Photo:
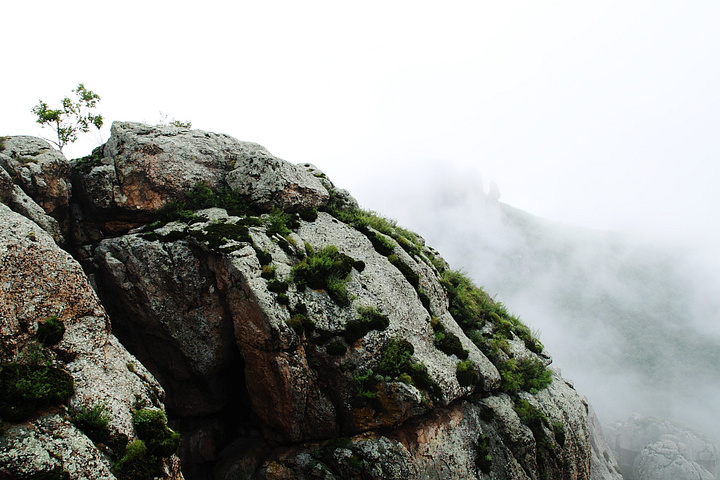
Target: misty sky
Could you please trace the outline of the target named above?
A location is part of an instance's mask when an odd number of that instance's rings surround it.
[[[720,86],[720,3],[712,1],[494,2],[318,2],[147,2],[27,1],[3,5],[0,134],[52,135],[35,124],[30,109],[40,98],[53,105],[80,82],[101,95],[107,127],[66,148],[67,157],[83,156],[108,137],[111,120],[158,122],[162,116],[192,121],[194,127],[261,143],[276,155],[295,163],[313,162],[368,207],[382,211],[388,197],[373,191],[373,177],[394,174],[396,184],[409,184],[418,176],[437,176],[442,166],[473,170],[499,185],[503,201],[549,219],[601,228],[629,227],[637,231],[692,238],[712,234],[719,219]]]

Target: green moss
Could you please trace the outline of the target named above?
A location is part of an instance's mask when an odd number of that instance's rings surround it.
[[[124,454],[114,466],[113,472],[119,480],[149,480],[161,475],[162,471],[161,465],[158,459],[148,456],[147,447],[144,441],[140,439],[137,439],[127,445]]]
[[[8,363],[0,367],[0,417],[4,420],[12,422],[19,422],[27,420],[33,416],[41,409],[66,403],[68,399],[74,393],[74,384],[72,376],[68,373],[60,369],[44,365],[30,365],[14,363]]]
[[[75,409],[70,412],[70,418],[73,423],[95,443],[106,443],[110,438],[110,432],[109,428],[110,420],[110,416],[107,409],[107,404],[99,403],[89,408],[81,407]]]
[[[360,316],[347,322],[343,333],[346,342],[350,345],[364,336],[372,330],[384,331],[389,325],[389,320],[387,316],[374,307],[359,307],[357,311]]]
[[[57,345],[61,341],[65,331],[64,323],[59,319],[57,315],[53,315],[43,322],[38,322],[37,327],[37,337],[40,342],[47,346]]]

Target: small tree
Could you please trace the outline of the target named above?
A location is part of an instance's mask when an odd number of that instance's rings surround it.
[[[58,141],[48,140],[58,147],[61,152],[64,146],[77,140],[77,136],[79,132],[87,133],[92,125],[99,129],[103,126],[103,117],[90,111],[95,108],[100,98],[97,94],[85,88],[84,84],[80,83],[72,92],[76,97],[76,101],[66,96],[62,101],[62,107],[58,109],[50,109],[44,101],[40,100],[38,105],[34,106],[32,111],[37,117],[37,123],[52,128],[56,132]]]

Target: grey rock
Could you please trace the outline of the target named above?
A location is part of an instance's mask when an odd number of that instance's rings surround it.
[[[56,219],[50,216],[30,197],[17,185],[15,185],[7,204],[12,210],[26,217],[31,220],[52,236],[55,241],[60,245],[65,241],[61,231],[60,226]]]
[[[672,475],[696,475],[688,478],[698,478],[697,467],[701,467],[704,472],[714,476],[707,478],[715,478],[720,453],[715,443],[703,434],[682,425],[665,420],[633,415],[626,420],[607,425],[604,430],[609,443],[627,480],[636,480],[641,473],[644,479],[654,478],[650,475],[660,475],[662,471],[672,472],[669,477],[657,477],[661,478],[686,478]]]
[[[681,442],[679,438],[673,435],[662,435],[658,441],[645,447],[635,461],[633,472],[633,477],[637,480],[714,480],[715,476],[706,470],[696,462],[688,460],[688,447]]]
[[[227,182],[235,192],[247,197],[254,204],[267,211],[277,208],[287,211],[298,211],[323,206],[329,201],[329,194],[318,179],[306,170],[283,160],[274,157],[261,147],[253,151],[244,150],[242,155],[238,156],[235,167],[227,176]]]
[[[46,213],[62,223],[67,212],[71,191],[70,170],[70,163],[59,151],[51,147],[48,142],[40,138],[25,136],[5,137],[4,148],[0,153],[0,166],[9,173],[17,185],[42,208]]]
[[[604,435],[602,427],[592,407],[589,407],[589,420],[591,448],[592,455],[591,462],[591,478],[594,480],[623,480],[623,476],[614,454]]]

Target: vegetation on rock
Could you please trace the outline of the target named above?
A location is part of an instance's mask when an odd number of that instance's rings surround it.
[[[70,411],[70,415],[71,421],[91,439],[95,443],[106,443],[110,438],[110,431],[109,426],[111,418],[106,404],[98,403],[89,408],[82,406]]]
[[[346,288],[348,277],[355,263],[354,259],[339,252],[336,246],[330,245],[317,252],[312,251],[300,262],[293,267],[291,273],[293,281],[297,284],[299,289],[306,287],[317,290],[325,289],[332,299],[342,306],[349,306],[350,300]]]
[[[50,366],[13,363],[8,363],[0,366],[0,418],[12,422],[21,422],[30,418],[43,408],[64,404],[74,392],[74,382],[72,376],[63,370]]]
[[[39,341],[45,345],[50,346],[58,344],[62,340],[65,330],[63,322],[59,319],[57,315],[53,315],[44,322],[38,322],[36,335]]]
[[[180,443],[180,435],[168,428],[166,415],[162,411],[148,408],[141,408],[133,413],[132,421],[138,438],[128,444],[123,455],[117,462],[114,470],[117,477],[123,480],[148,480],[162,475],[162,461],[175,453]]]

